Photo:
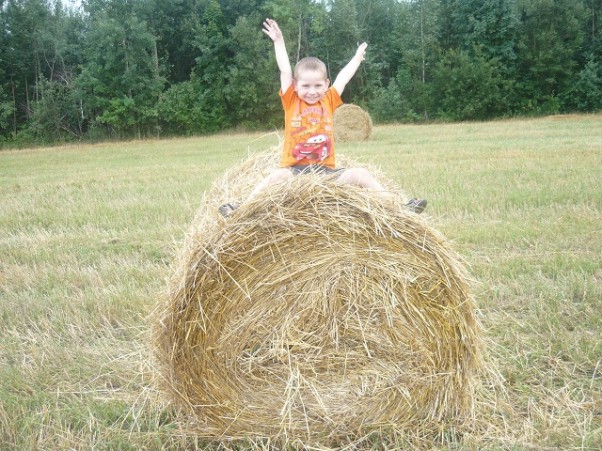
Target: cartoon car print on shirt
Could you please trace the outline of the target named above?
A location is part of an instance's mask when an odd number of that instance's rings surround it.
[[[326,159],[330,153],[331,142],[328,136],[324,134],[312,135],[306,142],[297,144],[293,149],[293,155],[295,159],[299,161],[305,159],[317,161],[322,161]]]

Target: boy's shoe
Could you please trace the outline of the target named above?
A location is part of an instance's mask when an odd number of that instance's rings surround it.
[[[230,203],[226,203],[219,207],[219,212],[223,217],[227,217],[238,207]]]
[[[415,213],[419,214],[423,212],[427,205],[427,201],[428,200],[424,199],[413,198],[405,205],[406,207]]]

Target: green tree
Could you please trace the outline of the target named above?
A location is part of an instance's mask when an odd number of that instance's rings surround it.
[[[448,50],[438,64],[434,73],[433,86],[433,96],[438,99],[437,106],[437,116],[449,120],[481,120],[503,115],[507,112],[507,102],[504,96],[507,91],[507,82],[502,73],[496,60],[487,58],[477,53],[473,55],[466,51],[460,50]]]
[[[11,130],[11,125],[13,122],[14,112],[15,114],[14,106],[9,93],[4,92],[4,88],[0,87],[0,141],[2,140],[2,136],[6,136],[10,134]]]
[[[252,15],[261,10],[264,4],[264,0],[219,0],[220,9],[226,24],[230,26],[236,23],[239,18]]]
[[[105,10],[95,11],[91,18],[90,29],[86,36],[86,63],[77,81],[81,92],[84,112],[92,126],[104,127],[109,132],[118,136],[154,134],[157,130],[157,103],[165,82],[159,64],[156,41],[146,24],[134,15],[125,13],[122,2],[112,1],[107,5]]]
[[[378,75],[384,85],[394,78],[399,67],[401,54],[399,44],[392,38],[396,23],[396,19],[402,6],[397,0],[382,0],[375,2],[368,0],[355,0],[358,24],[361,41],[366,41],[369,45],[369,64],[378,70]]]
[[[198,50],[199,55],[196,59],[191,79],[198,92],[197,98],[203,101],[196,106],[202,115],[212,118],[212,124],[205,121],[200,122],[198,131],[205,132],[228,126],[232,123],[228,119],[228,108],[225,95],[228,70],[233,57],[233,52],[227,31],[228,27],[220,5],[217,0],[208,0],[199,20],[194,45]]]
[[[27,131],[30,137],[38,142],[53,142],[67,140],[82,137],[83,133],[81,112],[76,93],[70,79],[68,82],[56,81],[40,81],[40,88],[44,93],[40,99],[35,102],[30,119],[27,125]]]
[[[239,50],[235,55],[227,75],[228,79],[226,90],[228,109],[231,113],[233,123],[253,127],[271,125],[281,125],[282,120],[278,95],[278,75],[270,63],[273,59],[273,49],[271,43],[261,31],[258,25],[262,20],[257,14],[245,17],[241,17],[231,29],[230,33],[233,45]],[[270,46],[266,49],[268,42]]]
[[[576,78],[575,82],[571,88],[567,92],[566,104],[571,108],[581,111],[592,112],[597,112],[602,110],[602,64],[592,56],[587,62],[585,66],[580,72]]]
[[[519,40],[517,47],[518,63],[517,85],[518,91],[518,98],[522,100],[518,108],[520,112],[547,113],[555,113],[562,110],[561,100],[571,88],[579,68],[580,51],[584,42],[584,32],[582,24],[586,22],[586,13],[582,3],[571,0],[518,0],[517,6],[521,19],[518,32]]]
[[[334,79],[340,70],[344,67],[354,54],[360,42],[364,41],[358,22],[358,14],[354,0],[332,0],[328,2],[329,8],[329,19],[327,27],[325,31],[326,43],[326,48],[322,49],[325,53],[322,55],[316,55],[322,58],[327,66],[331,80]],[[347,101],[357,93],[361,92],[362,87],[365,82],[363,75],[362,69],[360,69],[346,87],[343,97]]]
[[[455,49],[472,52],[476,47],[485,58],[497,58],[505,64],[512,63],[516,57],[516,36],[518,24],[518,18],[512,7],[512,2],[508,0],[441,0],[441,30],[440,41],[444,49]]]
[[[485,119],[500,114],[507,114],[511,108],[512,99],[516,97],[513,81],[517,72],[517,57],[516,53],[518,21],[518,17],[512,6],[512,0],[442,0],[439,19],[440,27],[439,41],[446,55],[437,64],[437,80],[434,89],[434,96],[439,102],[439,115],[449,118],[464,119]],[[453,77],[446,80],[440,76],[446,73]],[[462,92],[458,87],[463,87],[472,91]],[[485,93],[490,90],[490,97]],[[458,108],[455,112],[452,105]],[[472,68],[474,72],[466,69]]]
[[[189,79],[198,51],[193,44],[195,38],[197,19],[201,3],[197,0],[155,0],[149,3],[153,11],[145,19],[150,30],[156,38],[158,54],[161,62],[165,68],[165,76],[170,84],[178,83]]]
[[[263,6],[264,16],[259,18],[258,28],[265,17],[272,17],[277,20],[283,32],[292,64],[305,56],[317,56],[324,58],[327,47],[324,34],[328,21],[325,8],[321,3],[310,0],[278,0],[265,2]]]
[[[577,0],[583,10],[583,17],[581,22],[584,38],[582,49],[582,61],[584,65],[592,57],[598,60],[602,60],[602,0]]]
[[[10,40],[10,36],[6,14],[0,14],[0,141],[3,137],[12,133],[16,124],[15,111],[13,99],[11,93],[11,89],[14,85],[10,83],[10,78],[7,73],[10,58],[9,53],[11,52],[9,44]],[[0,2],[0,10],[5,11],[5,2],[2,0]]]
[[[78,13],[64,9],[57,3],[41,29],[37,32],[37,40],[40,44],[39,48],[43,49],[42,69],[43,77],[36,82],[36,90],[38,94],[35,101],[31,103],[31,113],[28,124],[28,129],[32,132],[36,140],[61,140],[66,138],[81,137],[82,133],[81,105],[75,83],[75,79],[80,66],[83,62],[83,48],[81,38],[84,30],[82,17]]]
[[[49,17],[49,10],[44,0],[10,0],[2,7],[4,29],[2,59],[2,64],[4,75],[4,91],[12,96],[13,110],[12,131],[14,135],[26,123],[32,113],[32,102],[38,99],[41,93],[36,88],[36,83],[44,78],[43,69],[45,50],[40,47],[39,32]]]
[[[404,4],[405,6],[398,11],[393,37],[400,45],[401,63],[395,81],[398,87],[405,106],[403,114],[412,117],[421,117],[425,120],[429,119],[433,111],[435,99],[431,95],[431,87],[432,73],[440,53],[438,37],[440,33],[439,12],[440,5],[438,0],[414,0]]]
[[[368,103],[368,108],[372,117],[375,121],[384,123],[389,122],[397,122],[406,119],[407,111],[405,107],[399,84],[394,80],[390,80],[387,86],[380,86],[375,89],[373,95]]]
[[[227,127],[226,123],[227,117],[225,109],[218,107],[213,103],[215,95],[211,90],[206,88],[200,80],[193,74],[190,80],[173,85],[161,94],[158,104],[159,119],[162,129],[166,134],[187,135],[215,132]]]

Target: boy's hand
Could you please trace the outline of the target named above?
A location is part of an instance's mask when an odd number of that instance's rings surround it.
[[[340,71],[332,85],[340,95],[344,92],[343,91],[348,83],[354,75],[365,58],[365,54],[367,46],[367,43],[363,42],[365,43],[359,44],[355,54],[346,66]]]
[[[355,57],[360,59],[360,61],[363,61],[365,58],[365,56],[367,45],[366,41],[358,46],[358,48],[356,51]]]
[[[263,24],[263,31],[266,35],[270,37],[271,40],[275,42],[279,40],[284,39],[282,33],[276,21],[272,19],[266,19]]]
[[[277,64],[280,71],[281,91],[285,94],[293,82],[293,72],[290,63],[283,35],[276,21],[268,18],[263,23],[263,28],[262,30],[273,42]]]

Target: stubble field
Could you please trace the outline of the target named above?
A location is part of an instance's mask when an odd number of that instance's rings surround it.
[[[219,175],[251,153],[261,151],[279,143],[278,132],[263,134],[226,134],[208,137],[0,151],[0,449],[202,449],[207,443],[184,431],[181,420],[155,390],[152,351],[149,346],[149,315],[163,292],[178,245],[192,222],[202,194]],[[602,449],[602,115],[586,115],[483,123],[377,126],[367,143],[339,143],[337,152],[378,167],[410,194],[429,199],[427,213],[433,226],[441,231],[470,265],[480,314],[489,346],[487,361],[500,372],[500,385],[486,389],[478,428],[450,443],[432,446],[491,449]],[[377,448],[404,447],[404,442],[366,442]]]

